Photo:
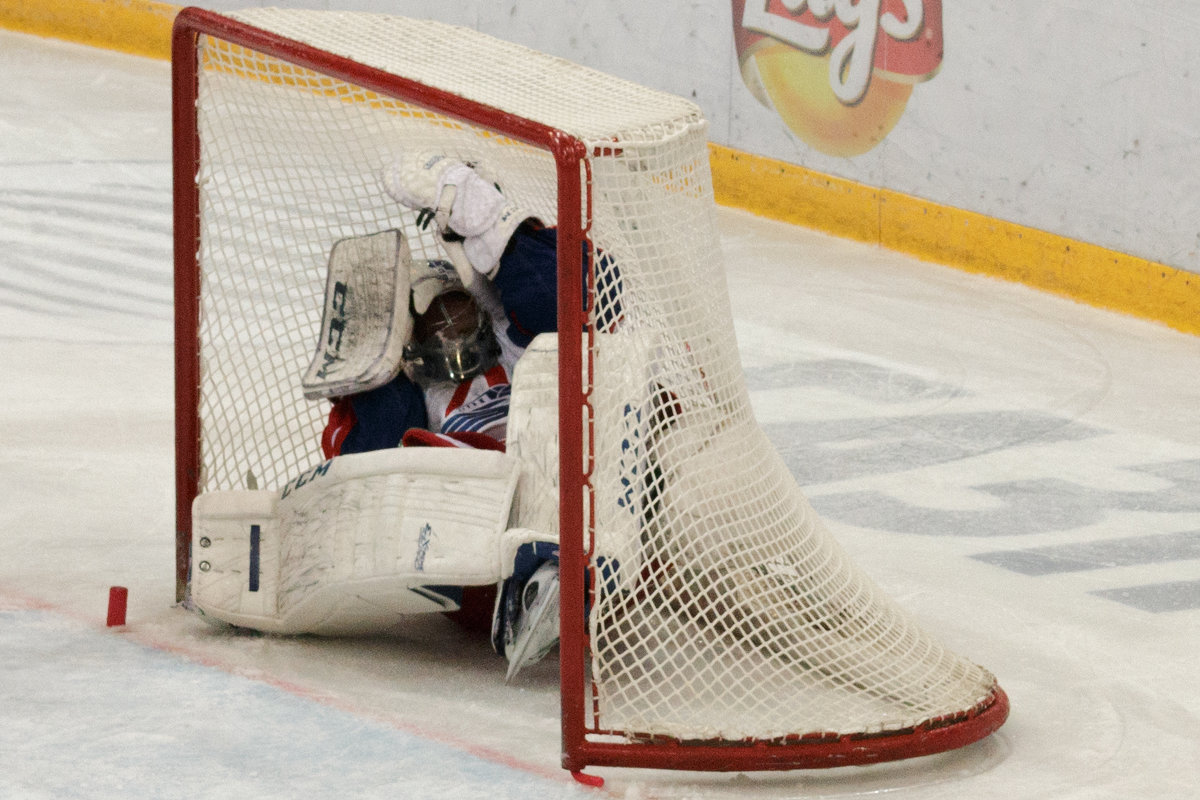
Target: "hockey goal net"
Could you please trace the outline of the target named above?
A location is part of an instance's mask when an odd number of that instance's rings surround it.
[[[439,257],[436,241],[380,189],[379,172],[397,147],[435,151],[488,166],[508,195],[558,230],[559,312],[557,399],[541,424],[558,425],[557,447],[531,468],[549,469],[559,497],[527,494],[517,505],[553,509],[540,523],[561,536],[563,765],[576,771],[589,764],[732,770],[841,766],[923,755],[964,745],[992,733],[1007,715],[1007,699],[990,673],[950,652],[923,631],[853,565],[819,520],[753,418],[738,358],[715,222],[704,118],[696,105],[474,32],[429,21],[353,13],[260,9],[227,16],[186,8],[176,22],[174,58],[176,151],[178,592],[186,592],[191,500],[202,491],[280,485],[320,460],[319,440],[327,406],[304,400],[298,383],[320,321],[325,264],[331,243],[347,236],[400,227],[417,257]]]

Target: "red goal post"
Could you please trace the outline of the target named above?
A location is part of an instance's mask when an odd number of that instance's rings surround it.
[[[753,418],[738,359],[717,237],[703,115],[694,104],[471,31],[428,21],[356,13],[258,9],[225,16],[189,7],[177,17],[173,43],[175,166],[177,489],[177,595],[186,597],[193,498],[207,490],[280,486],[316,461],[323,408],[302,398],[298,384],[317,324],[327,248],[340,237],[396,227],[404,229],[417,257],[436,257],[437,243],[379,189],[378,172],[391,147],[432,150],[486,165],[511,197],[558,229],[558,308],[557,451],[533,468],[552,471],[558,494],[553,526],[561,544],[563,766],[577,773],[588,765],[707,770],[773,770],[864,764],[941,752],[980,740],[1004,723],[1009,701],[990,673],[944,648],[854,566],[812,510]]]

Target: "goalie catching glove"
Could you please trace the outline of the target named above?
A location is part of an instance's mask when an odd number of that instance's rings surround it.
[[[459,271],[463,284],[469,288],[475,286],[476,274],[493,277],[509,240],[518,226],[532,215],[511,202],[496,185],[480,175],[477,167],[438,153],[404,151],[398,153],[383,174],[383,187],[393,199],[411,209],[424,212],[433,220],[448,255]]]

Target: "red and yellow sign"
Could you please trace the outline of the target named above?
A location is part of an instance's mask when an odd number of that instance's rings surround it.
[[[793,132],[812,147],[832,156],[852,156],[867,152],[887,136],[901,116],[915,84],[933,77],[941,65],[943,50],[940,0],[732,0],[735,41],[743,80],[754,95],[767,106],[774,109]]]

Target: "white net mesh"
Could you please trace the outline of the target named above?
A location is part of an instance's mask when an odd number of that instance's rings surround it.
[[[996,684],[988,672],[948,652],[922,631],[853,566],[821,524],[753,418],[741,373],[717,237],[703,117],[694,105],[469,31],[429,22],[347,13],[266,10],[237,14],[251,24],[564,131],[587,144],[594,271],[586,336],[585,547],[590,553],[590,726],[596,737],[793,741],[804,736],[900,731],[932,720],[961,718],[987,704]],[[380,189],[378,175],[397,147],[438,152],[485,164],[513,200],[555,225],[558,194],[551,155],[503,136],[216,39],[202,36],[198,108],[201,143],[201,491],[241,487],[251,473],[262,486],[278,486],[317,459],[326,404],[303,400],[299,384],[319,326],[326,257],[334,240],[395,227],[405,230],[416,258],[439,256],[434,240]]]

